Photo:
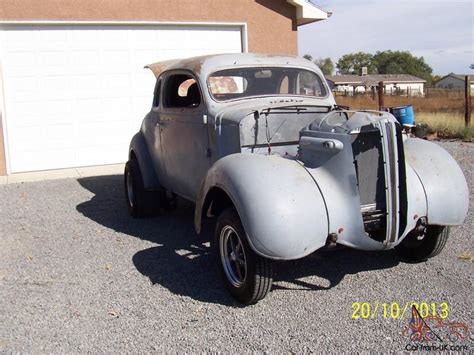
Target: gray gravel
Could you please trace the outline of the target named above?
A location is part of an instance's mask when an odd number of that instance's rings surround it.
[[[185,202],[172,214],[138,222],[128,217],[124,203],[121,175],[0,186],[0,351],[52,352],[173,351],[265,351],[269,352],[338,351],[401,351],[409,341],[401,333],[409,320],[385,319],[379,315],[374,319],[351,319],[353,302],[426,302],[449,302],[449,320],[463,322],[472,327],[472,261],[459,259],[464,252],[474,253],[471,232],[474,227],[472,208],[464,225],[454,229],[443,254],[425,263],[411,264],[402,262],[393,251],[372,253],[345,249],[329,252],[320,252],[300,261],[278,264],[275,286],[266,299],[254,306],[240,307],[223,289],[214,259],[208,247],[193,231],[193,206]],[[461,164],[470,185],[471,199],[473,195],[474,145],[469,143],[441,142]]]

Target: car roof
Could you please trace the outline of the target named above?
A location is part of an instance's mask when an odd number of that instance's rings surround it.
[[[317,72],[322,75],[318,67],[310,61],[296,56],[288,55],[258,54],[254,53],[239,53],[235,54],[220,54],[203,56],[181,59],[162,61],[144,66],[151,70],[157,79],[162,72],[170,70],[181,69],[190,70],[199,76],[206,78],[210,74],[222,68],[253,66],[280,66],[301,67],[310,69]]]

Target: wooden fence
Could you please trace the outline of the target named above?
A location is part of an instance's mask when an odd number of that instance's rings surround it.
[[[464,90],[452,90],[428,88],[424,96],[419,95],[411,96],[406,92],[400,91],[387,93],[382,82],[380,83],[378,88],[365,93],[361,93],[351,92],[351,94],[342,92],[335,92],[335,98],[338,105],[348,106],[354,109],[384,109],[388,107],[397,107],[411,105],[414,107],[415,112],[452,113],[464,114],[466,127],[470,125],[471,121],[472,107],[471,101],[474,94],[470,89],[470,83],[467,76]]]

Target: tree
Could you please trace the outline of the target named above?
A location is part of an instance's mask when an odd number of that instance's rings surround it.
[[[320,68],[324,75],[332,75],[334,70],[334,64],[331,58],[329,57],[325,58],[319,58],[314,61],[315,64]]]
[[[338,61],[336,66],[338,70],[341,74],[346,74],[361,75],[362,67],[368,67],[368,74],[377,74],[377,67],[374,62],[374,57],[371,53],[358,52],[354,53],[347,54],[341,57]]]
[[[442,76],[438,75],[432,75],[431,78],[431,83],[433,83],[433,84],[442,79]]]
[[[310,61],[311,61],[315,64],[320,68],[324,75],[332,75],[332,74],[334,70],[334,64],[331,58],[330,57],[326,58],[319,58],[315,60],[313,60],[313,56],[309,54],[306,54],[302,56],[304,58]]]
[[[373,58],[379,74],[409,74],[423,79],[427,81],[427,85],[431,83],[432,68],[425,62],[423,57],[415,57],[410,52],[404,51],[393,51],[389,50],[381,52],[381,51],[376,52]]]

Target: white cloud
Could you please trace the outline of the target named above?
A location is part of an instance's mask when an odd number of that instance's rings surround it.
[[[474,63],[474,10],[472,1],[460,0],[443,1],[423,0],[412,1],[402,0],[361,0],[357,1],[339,0],[330,1],[324,0],[317,1],[313,0],[315,4],[328,11],[333,12],[333,16],[328,20],[300,27],[299,36],[300,54],[308,53],[316,57],[330,57],[336,60],[344,54],[357,51],[372,52],[379,50],[407,50],[418,56],[424,56],[425,60],[432,66],[436,74],[444,74],[450,72],[468,73],[470,64]]]

